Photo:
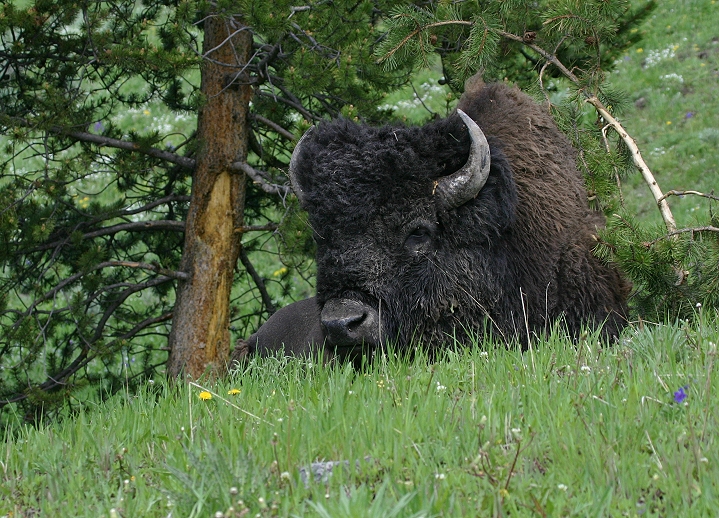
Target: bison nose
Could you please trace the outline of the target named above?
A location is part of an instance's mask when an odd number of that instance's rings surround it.
[[[376,310],[366,304],[350,299],[332,299],[326,302],[321,313],[321,323],[327,338],[328,345],[341,348],[352,348],[364,345],[373,346],[377,344],[379,331],[379,318]]]

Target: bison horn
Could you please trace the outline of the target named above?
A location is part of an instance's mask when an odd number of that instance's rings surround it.
[[[441,178],[437,181],[435,191],[445,209],[457,208],[477,196],[485,184],[490,172],[490,150],[486,137],[475,121],[470,118],[466,113],[458,109],[457,112],[469,130],[472,143],[468,159],[464,166],[454,173]]]
[[[303,141],[311,134],[314,129],[314,125],[305,132],[296,145],[293,151],[290,162],[288,172],[292,188],[300,203],[302,206],[304,193],[296,177],[297,163]]]

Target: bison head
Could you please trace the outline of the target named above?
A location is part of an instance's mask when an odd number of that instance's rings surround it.
[[[307,132],[296,147],[290,163],[290,180],[302,206],[307,211],[317,246],[317,296],[327,345],[342,355],[353,355],[394,339],[401,346],[407,346],[413,338],[421,338],[427,345],[434,345],[461,326],[475,324],[477,319],[467,318],[467,307],[487,311],[500,295],[504,264],[492,264],[492,254],[477,254],[477,250],[501,247],[501,236],[514,219],[516,191],[510,168],[499,149],[488,141],[477,124],[460,110],[455,115],[422,127],[389,126],[374,128],[344,120],[323,123]]]

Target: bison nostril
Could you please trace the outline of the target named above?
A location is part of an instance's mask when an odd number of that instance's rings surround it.
[[[348,336],[359,327],[366,318],[366,313],[349,315],[348,315],[337,318],[322,318],[322,324],[330,335],[343,336]]]
[[[321,314],[321,324],[326,336],[329,345],[340,347],[358,346],[363,344],[375,345],[377,341],[379,319],[375,310],[364,303],[348,299],[332,299],[326,302]]]

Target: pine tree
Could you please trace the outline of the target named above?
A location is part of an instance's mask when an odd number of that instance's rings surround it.
[[[607,228],[599,233],[596,254],[604,260],[618,264],[634,284],[634,293],[630,301],[638,317],[655,319],[692,316],[697,306],[719,308],[719,217],[712,211],[708,220],[692,228],[677,228],[667,199],[674,191],[663,193],[634,140],[618,120],[627,95],[612,88],[606,74],[619,54],[636,41],[640,33],[631,30],[655,8],[656,2],[649,1],[632,10],[632,3],[624,0],[602,0],[579,2],[572,0],[535,1],[506,0],[499,2],[433,2],[398,6],[387,19],[388,33],[376,50],[379,60],[390,70],[408,63],[414,67],[427,65],[433,55],[440,55],[446,79],[454,90],[461,91],[465,79],[482,69],[486,80],[506,80],[514,82],[530,92],[551,111],[559,125],[580,151],[578,165],[585,177],[591,204],[608,214]],[[664,223],[663,227],[651,226],[628,214],[622,205],[621,179],[639,171],[657,204]],[[567,94],[562,101],[554,102],[557,89],[565,89]],[[714,194],[695,193],[713,203],[719,200]]]
[[[18,404],[29,418],[75,400],[85,389],[105,395],[163,370],[169,354],[168,375],[184,374],[193,378],[225,370],[232,339],[229,329],[238,328],[234,339],[246,336],[259,319],[274,310],[275,298],[290,294],[295,276],[308,276],[310,244],[284,174],[296,138],[316,120],[343,115],[377,122],[385,114],[375,109],[385,93],[407,82],[405,67],[388,74],[376,64],[373,51],[381,15],[391,2],[350,0],[302,5],[287,1],[132,1],[12,0],[0,6],[0,243],[0,371],[0,407]],[[254,265],[263,249],[273,249],[276,235],[286,266],[278,267],[278,278],[270,284]],[[150,124],[154,117],[163,117],[163,124]]]

